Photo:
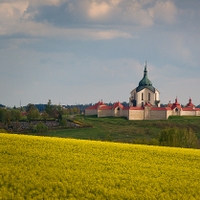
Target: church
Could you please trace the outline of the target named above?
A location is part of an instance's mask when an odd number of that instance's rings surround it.
[[[190,97],[189,101],[185,107],[182,107],[176,98],[173,104],[169,103],[166,107],[160,107],[160,92],[153,86],[152,82],[148,79],[147,63],[145,63],[144,71],[143,73],[143,77],[136,88],[131,91],[129,101],[129,106],[124,106],[119,102],[115,103],[111,106],[106,105],[104,102],[100,101],[94,105],[89,107],[85,109],[85,116],[94,115],[98,117],[111,117],[109,116],[118,117],[125,117],[129,120],[166,120],[170,116],[200,116],[200,108],[196,108],[192,102],[192,100]]]

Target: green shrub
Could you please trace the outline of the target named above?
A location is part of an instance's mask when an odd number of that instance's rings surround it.
[[[165,130],[161,131],[161,134],[159,139],[160,145],[168,146],[179,147],[193,148],[197,148],[198,144],[198,139],[195,133],[189,128],[190,129],[183,128],[185,129],[177,128],[169,128],[167,129],[163,129]]]
[[[67,122],[66,119],[62,118],[59,123],[61,125],[59,126],[66,127],[67,126]]]
[[[48,128],[44,123],[40,122],[35,125],[30,124],[29,126],[30,130],[34,133],[43,133],[48,131]]]

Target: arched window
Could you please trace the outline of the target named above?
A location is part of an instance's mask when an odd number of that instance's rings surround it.
[[[141,96],[141,100],[144,100],[144,96],[142,92]]]
[[[152,94],[148,93],[148,101],[152,100],[151,99],[151,95]]]

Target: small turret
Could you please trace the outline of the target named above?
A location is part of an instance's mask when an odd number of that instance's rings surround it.
[[[192,100],[193,99],[189,98],[189,101],[187,105],[185,106],[188,107],[194,108],[195,107],[193,103],[192,104]]]

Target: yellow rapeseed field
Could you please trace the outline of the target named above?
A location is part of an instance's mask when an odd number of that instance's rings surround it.
[[[115,199],[142,199],[166,199],[177,199],[184,200],[200,199],[200,150],[149,146],[142,145],[122,144],[106,142],[89,141],[70,139],[65,139],[45,137],[28,136],[0,133],[0,199],[4,200],[9,199],[72,199]]]

